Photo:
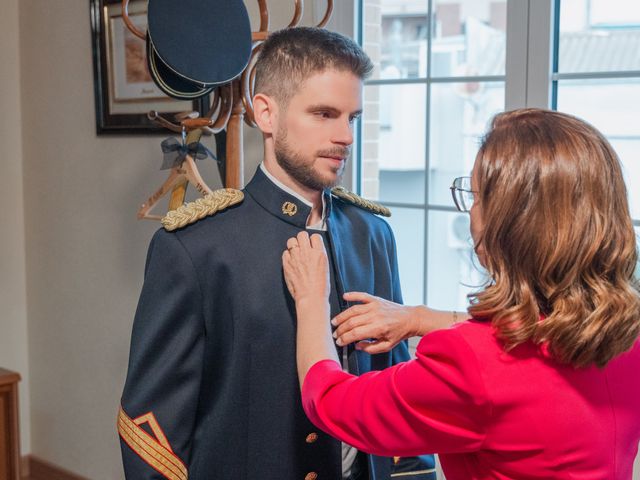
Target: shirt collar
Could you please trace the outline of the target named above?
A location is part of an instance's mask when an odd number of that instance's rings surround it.
[[[326,197],[326,192],[323,192],[322,199],[322,211],[321,220],[312,225],[307,225],[308,218],[314,205],[297,192],[281,182],[271,174],[262,162],[259,166],[259,171],[264,174],[267,180],[284,193],[294,198],[298,201],[283,201],[280,208],[285,220],[293,220],[293,217],[307,213],[301,218],[305,221],[303,227],[315,230],[327,230],[326,219],[328,212]],[[277,205],[271,205],[272,202],[263,197],[264,203],[259,201],[264,207],[266,203],[277,209],[280,204],[281,197],[277,195]],[[300,223],[300,219],[296,217],[295,222],[289,222],[297,225]],[[295,209],[288,205],[285,208],[285,203],[296,205]],[[303,206],[307,208],[298,209],[297,206]],[[258,176],[258,172],[256,172],[256,177]],[[289,219],[286,218],[288,215]]]

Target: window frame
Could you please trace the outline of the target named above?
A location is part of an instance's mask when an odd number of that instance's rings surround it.
[[[547,108],[555,109],[557,105],[558,81],[572,79],[640,78],[640,71],[572,73],[558,73],[560,0],[507,0],[506,54],[504,75],[464,77],[431,77],[431,48],[432,38],[430,21],[427,27],[427,70],[426,79],[368,80],[364,85],[424,84],[426,88],[426,149],[425,169],[429,169],[429,151],[431,92],[431,84],[455,82],[467,80],[504,82],[505,92],[505,110],[528,107]],[[350,2],[334,2],[334,12],[328,27],[353,38],[362,46],[363,40],[363,16],[364,0],[354,0]],[[428,174],[425,181],[424,203],[408,204],[400,202],[386,202],[391,207],[418,209],[424,212],[424,243],[423,302],[427,301],[429,238],[429,211],[455,212],[455,206],[448,207],[429,204]],[[352,160],[346,170],[343,184],[361,195],[362,175],[362,128],[359,120],[355,127],[355,139]],[[314,2],[314,19],[319,21],[325,10],[324,2]],[[435,0],[424,0],[429,12],[433,10]],[[633,219],[633,225],[640,228],[640,219]]]

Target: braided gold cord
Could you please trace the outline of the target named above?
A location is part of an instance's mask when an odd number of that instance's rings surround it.
[[[165,479],[172,480],[188,480],[188,472],[187,468],[180,458],[175,454],[168,443],[164,445],[142,428],[136,423],[141,417],[135,420],[131,419],[121,407],[118,416],[118,431],[121,437],[128,446],[143,460],[162,475]],[[161,430],[159,426],[156,422],[157,430]],[[161,437],[166,441],[163,432]]]
[[[212,193],[180,207],[167,213],[165,217],[160,221],[167,231],[173,231],[195,222],[207,216],[210,216],[224,210],[233,205],[240,203],[244,198],[244,194],[239,190],[228,188],[216,190]]]
[[[390,210],[386,207],[382,205],[363,198],[349,191],[342,187],[336,187],[331,190],[333,194],[342,199],[357,206],[373,213],[387,217],[391,216]]]

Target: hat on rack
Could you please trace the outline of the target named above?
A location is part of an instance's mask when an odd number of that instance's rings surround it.
[[[214,87],[229,82],[239,76],[248,64],[251,52],[251,30],[248,14],[243,0],[149,0],[148,9],[147,58],[151,75],[158,86],[167,94],[177,99],[194,99],[208,94]]]
[[[158,87],[168,96],[182,100],[197,99],[210,93],[214,87],[204,87],[188,80],[171,69],[160,59],[155,49],[148,33],[147,34],[147,61],[148,69],[152,78]]]

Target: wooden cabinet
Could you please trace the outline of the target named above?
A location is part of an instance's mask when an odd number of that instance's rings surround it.
[[[19,480],[20,476],[19,465],[20,459],[19,440],[18,417],[18,383],[20,379],[19,374],[0,368],[0,479],[13,480]]]

